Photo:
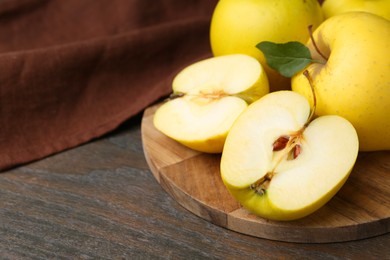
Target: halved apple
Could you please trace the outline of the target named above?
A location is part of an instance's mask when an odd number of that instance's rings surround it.
[[[243,206],[255,214],[268,219],[279,220],[291,220],[301,218],[314,212],[330,200],[345,183],[356,161],[359,147],[357,134],[353,126],[344,118],[332,115],[319,117],[311,121],[311,115],[309,103],[302,95],[291,91],[280,91],[268,94],[252,104],[241,114],[233,125],[227,137],[221,160],[221,177],[228,190]]]
[[[172,98],[161,106],[154,115],[154,125],[161,132],[186,146],[198,151],[210,153],[221,153],[227,134],[236,118],[247,108],[248,104],[258,99],[269,92],[268,80],[263,68],[256,59],[247,55],[235,54],[206,59],[190,65],[177,74],[173,81],[173,91]]]

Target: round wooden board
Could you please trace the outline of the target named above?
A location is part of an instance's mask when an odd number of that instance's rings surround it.
[[[252,214],[240,206],[229,193],[222,182],[219,171],[220,155],[214,155],[197,152],[183,146],[159,132],[153,125],[153,116],[158,105],[146,109],[142,121],[142,138],[146,159],[154,176],[161,186],[181,205],[198,216],[217,225],[245,234],[262,238],[289,242],[318,243],[347,241],[361,239],[375,236],[390,232],[390,152],[382,152],[360,153],[356,164],[349,178],[346,183],[334,198],[319,210],[309,216],[299,220],[284,222],[266,220]]]

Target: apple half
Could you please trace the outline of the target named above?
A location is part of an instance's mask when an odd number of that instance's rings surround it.
[[[345,183],[356,161],[359,147],[357,134],[351,123],[342,117],[334,115],[324,116],[311,120],[309,102],[301,95],[291,91],[280,91],[270,93],[252,104],[241,114],[233,125],[227,137],[221,160],[221,176],[225,185],[232,195],[240,202],[242,206],[255,214],[264,218],[275,220],[292,220],[301,218],[314,212],[328,202]]]
[[[268,93],[269,89],[267,77],[260,63],[250,55],[234,54],[218,57],[214,57],[197,62],[185,68],[177,74],[173,81],[173,93],[170,99],[157,109],[153,121],[156,128],[169,137],[194,150],[210,153],[221,153],[227,134],[236,118],[246,109],[249,104]]]

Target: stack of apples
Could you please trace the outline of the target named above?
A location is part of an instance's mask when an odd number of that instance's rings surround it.
[[[390,72],[390,2],[386,0],[370,1],[366,0],[326,0],[321,4],[316,0],[219,0],[211,20],[210,41],[214,56],[190,65],[180,72],[173,81],[173,95],[155,112],[154,125],[158,130],[189,148],[208,153],[221,153],[221,177],[227,189],[248,210],[261,217],[276,220],[293,220],[307,216],[326,204],[346,182],[354,166],[359,152],[390,150]],[[304,67],[297,69],[294,63],[304,60],[292,50],[283,49],[285,44],[290,42],[302,44],[310,58]],[[281,47],[279,53],[268,53],[258,45],[265,42]],[[269,56],[281,66],[293,73],[287,77],[268,61]]]

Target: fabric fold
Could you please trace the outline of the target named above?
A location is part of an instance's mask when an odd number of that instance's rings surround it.
[[[2,126],[0,134],[0,170],[43,158],[47,156],[79,145],[113,130],[121,123],[142,111],[147,106],[171,92],[171,80],[180,69],[189,64],[210,55],[209,38],[209,25],[212,11],[216,1],[198,0],[190,1],[185,5],[179,0],[158,1],[158,8],[144,14],[145,22],[139,12],[147,12],[134,7],[146,8],[146,2],[152,5],[156,1],[86,0],[80,1],[76,0],[28,1],[19,1],[26,5],[25,8],[8,7],[7,12],[1,12],[5,6],[0,6],[0,20],[7,20],[0,28],[0,34],[5,31],[13,32],[10,39],[0,44],[0,122]],[[65,32],[56,32],[55,21],[70,19],[71,10],[80,12],[87,10],[89,19],[76,18],[83,23],[79,28],[72,23],[70,27],[63,28],[69,33],[75,32],[74,38],[64,36]],[[33,17],[38,19],[36,24],[30,23],[27,36],[19,35],[16,30],[26,31],[25,25]],[[98,24],[103,24],[102,20],[112,24],[100,29],[89,28],[99,19]],[[40,32],[35,30],[36,38],[31,39],[33,30],[47,28]],[[131,21],[125,27],[122,23],[127,16]],[[16,10],[17,18],[12,16],[12,10]],[[190,10],[186,5],[192,5],[197,8]],[[187,14],[177,14],[181,10]],[[58,11],[53,19],[53,11]],[[127,10],[118,12],[118,8]],[[50,19],[54,25],[50,27]],[[31,45],[24,41],[30,40]],[[48,16],[48,21],[42,22]],[[45,34],[53,32],[51,36]]]

